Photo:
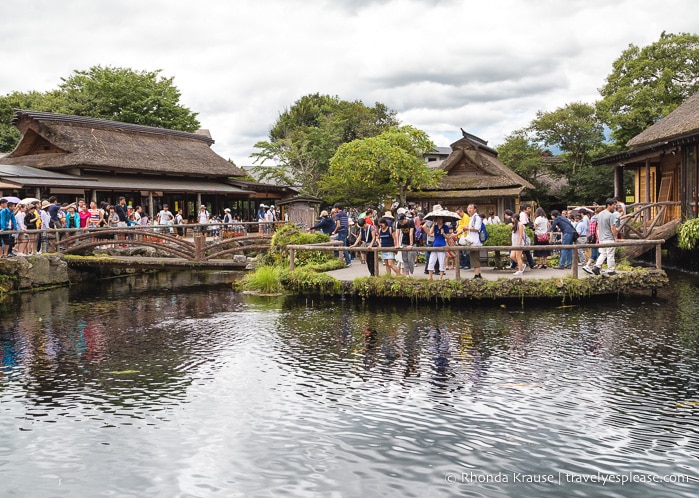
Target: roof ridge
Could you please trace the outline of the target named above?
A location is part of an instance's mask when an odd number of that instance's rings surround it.
[[[124,130],[167,135],[199,140],[205,142],[210,145],[216,142],[212,139],[205,135],[169,129],[103,119],[82,116],[70,115],[49,112],[14,109],[14,115],[10,123],[15,125],[21,117],[26,117],[35,120],[40,120],[87,125],[100,128],[104,128],[118,130]]]

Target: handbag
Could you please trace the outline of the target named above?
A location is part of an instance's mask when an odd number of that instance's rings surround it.
[[[461,235],[458,240],[458,245],[463,246],[468,246],[472,244],[469,240],[468,240],[466,235]]]
[[[538,234],[537,236],[536,234],[536,239],[539,244],[544,244],[549,242],[549,235],[547,234]]]

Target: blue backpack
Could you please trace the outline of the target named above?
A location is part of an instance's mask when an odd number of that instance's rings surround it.
[[[484,223],[482,217],[481,219],[481,226],[479,232],[479,238],[481,243],[485,243],[488,239],[489,235],[486,228],[486,224]]]

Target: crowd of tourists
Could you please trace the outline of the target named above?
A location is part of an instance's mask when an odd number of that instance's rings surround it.
[[[185,233],[185,221],[181,208],[174,212],[170,211],[168,204],[163,204],[161,209],[151,220],[140,206],[127,205],[125,197],[119,197],[116,204],[92,201],[88,204],[83,198],[73,203],[59,203],[54,195],[42,201],[34,199],[18,202],[14,199],[0,198],[0,257],[9,257],[39,254],[46,249],[50,236],[48,232],[52,229],[117,228],[133,226],[158,226],[177,237],[183,237]],[[225,208],[223,216],[210,214],[206,206],[201,205],[196,220],[210,236],[217,237],[224,232],[245,232],[240,216],[231,216],[231,209]]]
[[[381,215],[374,206],[369,206],[363,211],[348,211],[338,202],[329,211],[323,210],[318,221],[310,230],[325,233],[345,247],[340,256],[347,266],[352,266],[354,249],[359,247],[400,248],[401,251],[379,251],[387,273],[413,277],[418,256],[417,248],[425,248],[425,272],[431,280],[436,273],[443,280],[446,269],[453,269],[457,263],[464,270],[473,270],[475,279],[482,278],[479,257],[470,257],[469,251],[428,251],[432,247],[459,246],[480,247],[488,236],[480,234],[488,224],[505,224],[511,227],[511,246],[532,246],[532,250],[511,250],[510,255],[510,266],[516,276],[522,276],[527,269],[547,269],[550,256],[554,250],[560,255],[556,269],[571,269],[574,249],[558,249],[548,246],[613,242],[619,238],[618,228],[621,218],[626,214],[624,204],[617,199],[609,198],[604,206],[582,207],[568,211],[552,210],[548,215],[541,205],[535,209],[529,204],[523,204],[517,214],[509,209],[504,211],[502,219],[494,212],[479,214],[475,203],[449,211],[436,204],[429,213],[412,204],[387,210]],[[594,248],[578,248],[578,259],[587,273],[600,274],[605,261],[607,265],[606,274],[615,274],[614,248]],[[366,264],[370,275],[375,275],[374,259],[362,251],[358,253],[361,264]],[[530,239],[526,229],[533,231],[534,240]],[[454,260],[459,253],[459,261]]]

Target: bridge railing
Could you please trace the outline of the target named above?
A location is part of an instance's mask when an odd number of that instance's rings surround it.
[[[492,252],[509,252],[513,250],[529,251],[533,250],[548,251],[559,251],[565,249],[572,249],[572,278],[579,278],[579,271],[580,265],[577,249],[618,247],[631,246],[655,246],[655,265],[656,269],[662,269],[662,245],[665,241],[664,239],[652,240],[621,240],[616,242],[592,244],[569,244],[513,246],[475,246],[413,247],[409,252],[448,252],[455,253],[455,258],[458,263],[461,252],[468,252],[472,258],[479,257],[481,251]],[[392,247],[356,247],[342,246],[335,242],[336,245],[320,244],[288,245],[291,271],[295,268],[295,257],[296,251],[305,250],[334,252],[347,250],[351,252],[363,252],[370,253],[374,260],[375,275],[380,276],[379,252],[405,252],[406,248]],[[455,279],[460,280],[460,266],[455,264]]]
[[[246,251],[268,249],[272,234],[248,234],[247,229],[240,230],[237,223],[225,227],[221,224],[154,225],[138,225],[119,227],[68,228],[2,231],[1,234],[16,237],[14,244],[14,252],[29,255],[39,253],[72,253],[94,248],[109,247],[147,246],[155,248],[173,256],[197,261],[216,258]],[[178,232],[178,227],[186,227],[190,230],[189,234],[184,230]]]

